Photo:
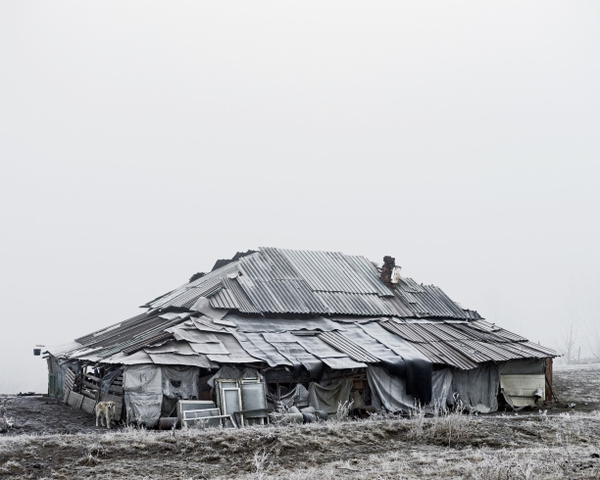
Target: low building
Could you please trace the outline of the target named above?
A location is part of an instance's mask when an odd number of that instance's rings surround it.
[[[217,261],[212,272],[195,274],[186,284],[143,305],[144,313],[79,338],[70,344],[47,349],[51,392],[73,406],[91,411],[97,401],[114,400],[122,419],[155,427],[161,418],[173,418],[181,400],[211,401],[217,394],[216,384],[233,393],[249,377],[263,384],[269,411],[287,411],[294,405],[301,410],[334,413],[341,407],[356,409],[358,415],[383,410],[394,413],[407,412],[414,408],[443,409],[454,406],[477,412],[494,412],[500,403],[518,408],[551,398],[552,359],[557,353],[484,320],[477,312],[460,307],[436,286],[424,285],[402,276],[392,257],[385,257],[381,268],[362,256],[345,255],[341,253],[262,248]],[[240,382],[225,385],[223,380]],[[239,409],[245,408],[238,398]]]

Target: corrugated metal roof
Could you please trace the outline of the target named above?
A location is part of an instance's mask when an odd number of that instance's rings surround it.
[[[522,337],[514,335],[515,340],[509,338],[509,332],[491,325],[482,324],[481,321],[463,322],[431,322],[409,323],[398,320],[394,320],[381,323],[386,329],[413,343],[419,350],[426,354],[432,362],[451,365],[461,369],[471,369],[478,364],[491,361],[499,362],[524,358],[544,358],[557,355],[554,351],[543,347],[536,349],[536,345],[526,341]]]
[[[315,292],[316,297],[327,307],[327,314],[334,315],[349,315],[372,316],[391,316],[395,314],[394,310],[380,297],[376,295],[358,294],[339,292]]]
[[[192,336],[200,353],[215,356],[190,361],[200,364],[218,359],[218,363],[264,362],[271,366],[292,366],[300,362],[310,369],[328,357],[339,368],[393,360],[403,357],[426,358],[435,363],[470,369],[483,362],[555,356],[555,352],[485,321],[474,311],[463,309],[436,286],[419,284],[410,278],[401,278],[397,286],[388,288],[380,279],[377,267],[365,257],[344,255],[338,252],[306,251],[263,248],[258,252],[237,255],[231,262],[220,262],[220,267],[148,303],[150,311],[77,339],[72,351],[61,355],[93,361],[121,359],[130,354],[172,338],[176,324],[197,334],[180,340],[190,342]],[[206,338],[214,333],[223,334],[235,352],[216,349]],[[180,355],[182,351],[170,352],[166,348],[150,350],[155,355]],[[345,316],[344,322],[356,320],[356,324],[338,323],[325,318],[332,315]],[[307,332],[314,333],[305,339],[281,332]],[[323,356],[315,355],[304,344],[319,350]],[[143,361],[146,357],[139,355],[134,362]],[[366,318],[375,321],[357,322]]]
[[[249,254],[227,264],[146,304],[150,309],[190,308],[199,297],[209,297],[213,308],[238,310],[243,313],[320,315],[388,316],[435,318],[471,318],[477,313],[463,309],[447,297],[438,287],[420,285],[408,278],[403,278],[394,289],[390,289],[380,280],[378,271],[374,264],[364,257],[332,252],[280,249],[265,247],[258,252]]]
[[[213,308],[228,309],[232,309],[237,310],[242,313],[258,314],[261,313],[259,309],[254,306],[237,281],[237,279],[231,279],[226,277],[221,280],[223,288],[219,291],[210,297],[210,303]]]
[[[180,306],[185,303],[192,300],[196,292],[196,299],[201,296],[206,296],[207,292],[213,291],[217,285],[221,286],[221,279],[237,272],[238,268],[238,262],[232,262],[197,279],[192,282],[187,283],[176,289],[143,305],[143,307],[147,307],[151,309],[163,309],[172,306]],[[185,301],[178,299],[185,294]]]
[[[437,317],[466,319],[470,317],[471,313],[468,313],[449,298],[439,287],[431,285],[420,285],[412,279],[406,277],[402,277],[395,288],[394,292],[412,312],[413,316],[422,317],[429,317],[433,318]]]
[[[393,297],[392,291],[381,281],[377,267],[368,259],[362,256],[348,255],[344,255],[346,261],[350,263],[353,267],[376,291],[379,296],[388,297]]]
[[[337,252],[330,252],[299,250],[280,250],[272,248],[261,248],[261,253],[271,258],[277,258],[282,254],[296,273],[306,281],[313,292],[339,292],[361,294],[378,294],[377,290],[371,282],[353,268],[353,263],[347,261],[344,254]]]
[[[330,345],[344,353],[354,360],[356,361],[370,363],[379,363],[379,359],[371,354],[363,348],[350,340],[340,331],[332,331],[330,332],[324,332],[317,334],[318,337]]]
[[[442,342],[437,342],[435,343],[415,343],[414,346],[433,363],[443,365],[449,365],[462,370],[469,370],[477,367],[478,363],[465,356],[461,352]]]

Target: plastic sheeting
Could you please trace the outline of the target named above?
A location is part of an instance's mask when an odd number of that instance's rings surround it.
[[[252,355],[262,359],[271,367],[282,366],[293,366],[292,362],[278,352],[277,349],[266,341],[264,339],[260,333],[248,333],[244,334],[238,333],[240,339],[243,335],[248,342],[240,341],[244,348],[248,347],[249,348],[248,352]],[[246,344],[249,342],[251,346]]]
[[[194,399],[199,397],[198,387],[199,369],[175,366],[137,365],[124,367],[123,372],[124,399],[125,403],[127,422],[144,425],[151,428],[156,426],[161,415],[161,408],[164,398],[175,404],[180,399]]]
[[[447,405],[453,405],[453,399],[452,384],[453,374],[451,369],[447,368],[434,371],[432,375],[432,399],[430,403],[431,407],[436,410],[446,410]]]
[[[214,334],[215,338],[222,343],[227,352],[225,355],[217,354],[209,354],[208,358],[212,361],[219,363],[250,364],[257,363],[261,360],[250,355],[241,345],[234,335],[227,333],[217,333],[219,334]]]
[[[408,413],[413,410],[417,405],[417,400],[406,392],[406,385],[404,379],[390,374],[382,367],[373,365],[369,365],[367,369],[367,378],[372,397],[372,404],[379,412],[383,408],[388,411],[394,413]]]
[[[504,362],[498,364],[499,375],[520,374],[541,374],[545,373],[545,359],[521,359]]]
[[[170,365],[177,366],[175,365],[197,367],[206,369],[210,369],[217,366],[209,360],[206,356],[201,354],[195,355],[181,355],[169,353],[162,354],[149,354],[150,357],[153,363],[157,365]]]
[[[162,383],[163,395],[169,398],[174,399],[193,400],[198,399],[199,395],[198,388],[198,380],[200,373],[199,368],[189,368],[174,366],[162,366]]]
[[[338,410],[338,406],[350,401],[350,393],[352,386],[352,379],[340,379],[327,386],[323,386],[313,382],[309,384],[309,405],[318,410],[323,410],[330,414],[335,414]]]
[[[466,371],[460,370],[454,370],[452,384],[453,392],[457,394],[457,400],[461,402],[463,407],[472,412],[487,413],[498,410],[497,396],[499,391],[499,374],[497,365],[490,362],[471,370]]]
[[[269,391],[267,393],[267,398],[273,409],[279,411],[288,409],[293,406],[300,407],[305,407],[309,405],[309,391],[301,384],[297,384],[294,389],[277,399],[276,393]]]
[[[398,336],[388,331],[376,323],[368,323],[359,325],[366,333],[404,359],[404,365],[396,361],[390,362],[382,359],[382,364],[392,376],[404,377],[406,380],[405,386],[407,394],[416,397],[422,405],[429,403],[432,398],[432,364],[425,356],[412,345]]]
[[[162,380],[162,372],[161,368],[154,365],[137,365],[124,367],[123,377],[124,387],[124,395],[127,423],[134,423],[152,427],[156,426],[160,417],[163,393]]]
[[[122,369],[118,368],[107,373],[102,377],[100,385],[101,387],[101,393],[105,393],[105,394],[109,392],[111,386],[114,382],[122,373]]]

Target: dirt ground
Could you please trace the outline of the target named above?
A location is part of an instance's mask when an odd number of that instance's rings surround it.
[[[149,431],[123,427],[110,432],[96,427],[94,417],[43,396],[0,396],[0,402],[8,422],[0,435],[0,478],[54,479],[89,478],[146,478],[215,479],[238,478],[247,479],[288,478],[292,479],[363,478],[383,479],[452,478],[495,479],[600,478],[600,365],[556,367],[554,380],[558,403],[546,405],[543,409],[485,415],[454,414],[431,418],[418,415],[410,419],[391,418],[361,421],[327,422],[309,425],[257,427],[240,430],[205,429],[199,430]]]

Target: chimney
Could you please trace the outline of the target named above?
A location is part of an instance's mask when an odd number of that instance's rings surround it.
[[[380,278],[384,284],[390,288],[394,288],[400,280],[400,271],[401,267],[395,265],[395,258],[390,256],[385,256],[383,259],[383,263],[380,274]]]
[[[393,287],[392,277],[395,267],[395,258],[390,256],[385,256],[383,259],[383,264],[381,269],[380,278],[384,284],[385,284],[389,287]]]

